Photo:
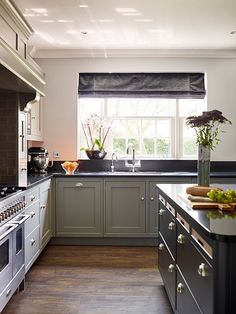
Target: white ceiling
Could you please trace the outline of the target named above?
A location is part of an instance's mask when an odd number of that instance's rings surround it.
[[[30,39],[30,45],[34,46],[38,52],[44,50],[68,50],[72,51],[101,50],[105,52],[111,50],[123,51],[124,50],[160,50],[173,51],[185,49],[196,50],[220,50],[229,51],[236,50],[236,34],[231,34],[232,31],[236,31],[236,0],[15,0],[16,4],[36,33]],[[88,5],[83,8],[79,5]]]

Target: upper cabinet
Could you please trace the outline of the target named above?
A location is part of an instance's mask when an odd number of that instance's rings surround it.
[[[21,84],[18,85],[19,92],[28,92],[30,88],[38,91],[42,95],[44,95],[44,88],[45,84],[44,75],[40,68],[29,55],[28,39],[33,33],[32,29],[25,19],[22,13],[18,9],[13,1],[9,0],[1,0],[0,3],[0,64],[13,73],[19,79],[28,85],[28,89],[21,90],[22,88]],[[10,85],[8,86],[8,82],[5,82],[3,88],[9,89]]]
[[[34,102],[31,106],[31,110],[28,113],[27,133],[28,133],[27,139],[33,141],[43,141],[43,128],[42,121],[43,101],[43,97],[41,97],[38,101]]]

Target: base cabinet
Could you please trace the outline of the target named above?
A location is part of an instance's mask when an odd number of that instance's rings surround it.
[[[94,236],[102,236],[103,232],[102,213],[102,203],[103,181],[100,179],[66,178],[62,178],[56,180],[56,236],[61,237]]]
[[[175,309],[176,301],[176,293],[175,289],[176,285],[176,265],[175,261],[171,255],[166,244],[161,235],[160,236],[159,240],[158,253],[158,264],[159,270],[163,280],[168,297],[172,307],[172,309]]]
[[[105,235],[122,236],[130,236],[128,235],[136,236],[145,235],[146,229],[146,193],[145,182],[133,181],[110,181],[112,182],[105,182]]]
[[[26,199],[26,203],[25,214],[27,214],[31,217],[25,222],[25,269],[27,273],[33,264],[40,253],[51,238],[52,234],[52,220],[51,187],[51,181],[50,179],[32,188],[28,189],[27,188],[25,197]]]
[[[207,314],[209,312],[202,312],[198,306],[193,296],[184,279],[178,270],[177,273],[177,284],[176,289],[177,295],[176,299],[177,309],[177,313],[180,314],[196,314],[205,313]]]
[[[236,302],[234,296],[236,292],[235,284],[236,272],[234,267],[236,259],[236,249],[235,236],[222,236],[218,234],[207,233],[196,220],[201,211],[191,212],[194,218],[188,214],[187,210],[182,209],[178,202],[173,200],[168,195],[169,189],[175,189],[174,186],[163,187],[167,194],[164,193],[161,188],[157,189],[159,202],[158,206],[159,220],[158,259],[158,265],[168,297],[174,312],[180,314],[198,313],[211,314],[232,314],[236,313]],[[175,196],[178,201],[178,194]]]
[[[42,250],[46,245],[48,243],[52,236],[52,225],[53,221],[52,220],[52,193],[51,187],[52,183],[50,179],[40,185],[40,249]]]

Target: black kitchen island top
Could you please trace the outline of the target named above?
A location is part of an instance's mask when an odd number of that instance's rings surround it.
[[[230,241],[236,242],[236,215],[235,211],[233,212],[222,214],[219,210],[214,210],[202,209],[204,210],[192,209],[188,202],[186,197],[186,188],[191,185],[187,184],[157,184],[157,188],[159,189],[159,193],[164,194],[165,198],[168,198],[175,203],[178,207],[178,209],[184,217],[186,217],[191,220],[191,224],[197,228],[201,228],[202,232],[211,238],[223,241],[228,241],[230,237]],[[212,184],[211,187],[219,187],[225,190],[228,189],[236,189],[236,184]]]

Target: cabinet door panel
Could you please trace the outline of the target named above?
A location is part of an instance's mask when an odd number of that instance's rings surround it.
[[[177,271],[177,313],[180,314],[198,314],[202,313],[198,307],[187,285],[185,281],[181,275],[179,271]],[[205,312],[206,314],[211,312]]]
[[[42,185],[40,188],[40,239],[41,243],[40,244],[42,249],[45,246],[50,239],[52,234],[52,221],[51,212],[52,208],[51,201],[51,191],[49,182],[47,182],[47,184]]]
[[[85,181],[83,180],[80,185],[75,182],[77,181],[67,181],[57,182],[56,215],[56,232],[57,236],[72,236],[85,235],[102,234],[101,211],[102,192],[101,187],[102,181],[100,182]]]
[[[145,234],[146,211],[145,213],[146,206],[145,191],[145,182],[125,182],[106,182],[105,189],[106,193],[105,200],[106,200],[105,204],[106,233],[123,234],[134,234]]]
[[[149,232],[154,235],[157,236],[158,232],[158,200],[156,190],[156,182],[150,182],[149,185]]]
[[[208,262],[203,256],[193,243],[190,236],[178,222],[177,225],[177,236],[181,235],[185,236],[182,244],[178,243],[177,246],[177,263],[195,298],[200,307],[204,313],[213,313],[213,271],[211,266]]]
[[[168,209],[160,202],[159,203],[159,221],[160,225],[159,230],[161,234],[165,240],[172,256],[175,260],[176,254],[176,224],[174,216],[170,213]]]
[[[173,310],[175,309],[175,305],[176,303],[175,298],[176,292],[175,294],[176,280],[176,269],[175,262],[171,256],[161,235],[159,233],[159,238],[158,259],[158,267],[167,293]]]

